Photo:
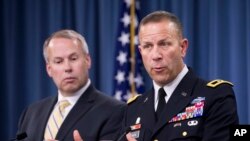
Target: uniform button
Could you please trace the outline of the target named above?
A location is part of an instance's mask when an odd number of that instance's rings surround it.
[[[183,133],[182,131],[182,136],[185,136],[183,137],[187,136],[187,132],[185,130]]]

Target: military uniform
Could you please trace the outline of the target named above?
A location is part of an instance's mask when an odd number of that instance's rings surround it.
[[[154,141],[152,140],[166,141],[182,140],[189,141],[229,141],[229,126],[239,123],[238,119],[236,103],[234,92],[231,83],[223,80],[218,80],[207,82],[197,77],[189,70],[188,72],[180,82],[167,103],[158,122],[155,121],[154,98],[154,88],[144,94],[135,98],[128,103],[128,108],[124,120],[124,128],[130,126],[132,129],[131,134],[139,141]]]

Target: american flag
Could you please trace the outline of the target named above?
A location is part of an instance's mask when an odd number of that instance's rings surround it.
[[[136,94],[140,94],[144,92],[144,83],[143,78],[141,72],[142,63],[140,54],[138,48],[138,35],[137,37],[138,21],[139,1],[135,0],[123,0],[122,8],[120,14],[117,38],[116,43],[115,59],[114,84],[114,91],[113,93],[115,98],[122,101],[127,101],[131,97]]]

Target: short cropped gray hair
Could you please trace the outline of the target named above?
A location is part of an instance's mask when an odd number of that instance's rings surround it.
[[[66,30],[61,30],[54,33],[45,40],[43,47],[43,55],[46,62],[48,62],[48,59],[47,48],[51,40],[55,38],[62,38],[71,39],[75,39],[81,44],[79,44],[82,48],[85,53],[89,54],[89,51],[88,46],[84,37],[80,34],[73,30],[65,29]]]

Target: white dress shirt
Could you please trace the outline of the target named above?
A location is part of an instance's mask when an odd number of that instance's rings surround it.
[[[185,65],[182,70],[173,81],[169,83],[163,87],[165,92],[166,92],[165,100],[166,102],[167,103],[172,94],[180,82],[186,74],[187,74],[188,70],[187,66]],[[158,91],[161,87],[154,82],[156,81],[153,81],[154,93],[154,105],[155,111],[156,111],[158,104],[159,99],[158,98]]]

